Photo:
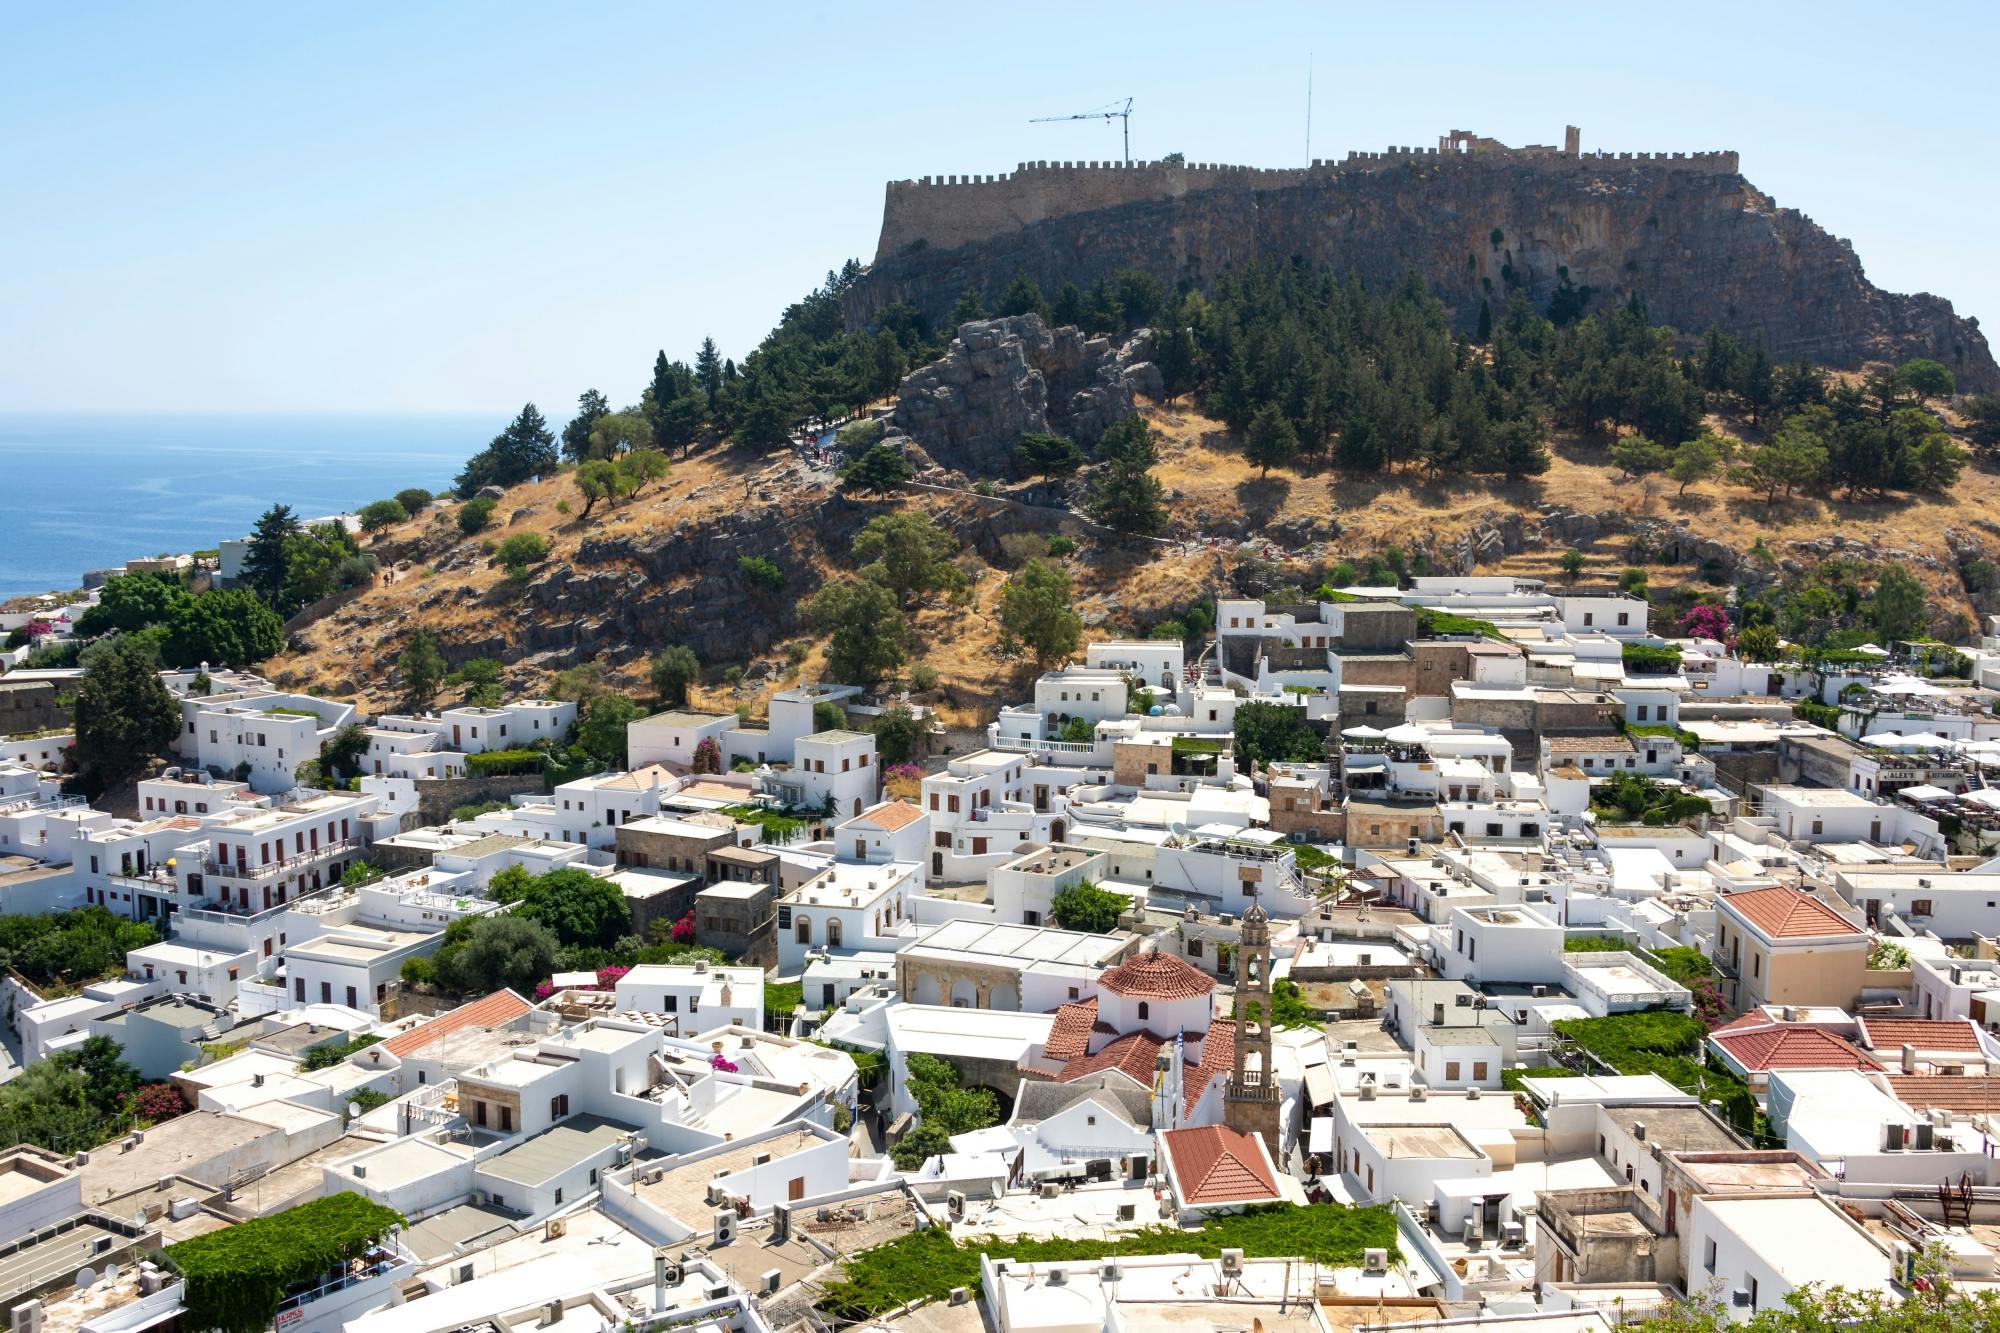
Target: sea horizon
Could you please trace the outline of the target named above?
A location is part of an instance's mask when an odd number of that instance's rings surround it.
[[[80,587],[85,574],[148,556],[215,548],[221,541],[247,534],[257,517],[276,502],[288,504],[303,517],[348,511],[406,488],[444,489],[468,458],[505,426],[511,411],[253,411],[153,412],[107,411],[0,411],[0,599]]]

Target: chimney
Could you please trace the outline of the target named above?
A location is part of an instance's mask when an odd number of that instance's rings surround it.
[[[1900,1056],[1901,1069],[1904,1074],[1914,1074],[1917,1069],[1917,1052],[1913,1044],[1905,1043],[1901,1045]]]

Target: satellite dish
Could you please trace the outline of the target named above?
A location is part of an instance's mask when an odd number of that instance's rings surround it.
[[[1169,824],[1169,833],[1176,838],[1185,839],[1191,837],[1191,830],[1185,822],[1174,821]]]
[[[91,1267],[85,1266],[76,1272],[73,1284],[80,1288],[87,1288],[95,1284],[97,1280],[97,1274]]]
[[[349,1119],[357,1118],[363,1113],[360,1105],[356,1102],[349,1102],[346,1108],[346,1112]]]

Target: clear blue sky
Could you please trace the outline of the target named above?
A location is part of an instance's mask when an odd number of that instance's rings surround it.
[[[1754,183],[1852,242],[1878,285],[1945,294],[1963,312],[2000,320],[2000,277],[1992,237],[2000,196],[1995,8],[1965,3],[1894,13],[1857,5],[1479,6],[974,6],[577,4],[14,4],[0,42],[0,410],[509,410],[532,398],[559,421],[587,385],[633,400],[657,346],[686,358],[705,332],[740,357],[793,299],[848,256],[871,257],[887,178],[1010,170],[1018,160],[1115,157],[1117,124],[1029,125],[1029,119],[1134,96],[1133,153],[1282,166],[1303,160],[1306,54],[1316,57],[1314,154],[1429,142],[1455,126],[1517,142],[1558,142],[1565,122],[1581,125],[1587,149],[1738,149]]]

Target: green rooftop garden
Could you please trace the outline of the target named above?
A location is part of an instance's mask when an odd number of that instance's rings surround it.
[[[1253,1207],[1240,1214],[1212,1218],[1198,1231],[1158,1225],[1108,1239],[1059,1238],[1043,1240],[982,1237],[956,1242],[942,1226],[923,1229],[858,1254],[847,1263],[845,1279],[827,1285],[818,1308],[840,1320],[856,1321],[880,1315],[915,1300],[945,1300],[954,1287],[978,1288],[980,1254],[1038,1264],[1181,1253],[1217,1258],[1223,1248],[1241,1248],[1247,1257],[1298,1257],[1329,1266],[1359,1264],[1368,1248],[1394,1248],[1397,1234],[1393,1213],[1385,1206],[1356,1207],[1332,1204],[1302,1206],[1283,1204]]]
[[[252,1219],[166,1247],[165,1255],[186,1281],[186,1324],[189,1328],[236,1333],[260,1333],[270,1327],[280,1305],[294,1289],[307,1289],[363,1255],[390,1227],[403,1224],[403,1216],[356,1193],[342,1192],[266,1217]]]

